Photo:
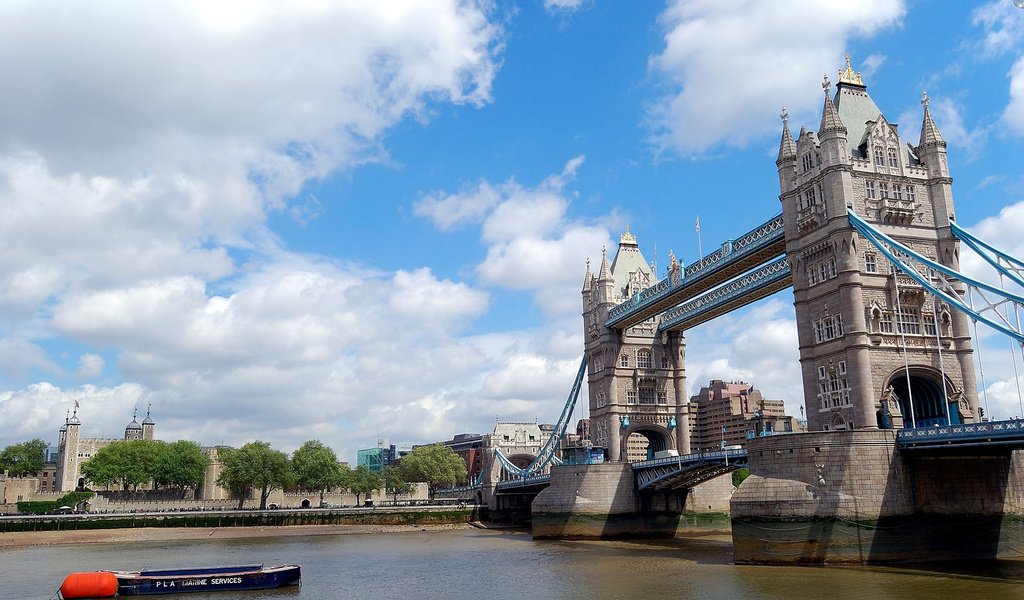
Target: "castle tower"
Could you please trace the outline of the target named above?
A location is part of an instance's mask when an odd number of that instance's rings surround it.
[[[641,253],[635,237],[628,229],[621,237],[614,259],[610,265],[604,250],[598,274],[594,277],[588,263],[582,292],[585,344],[588,366],[591,436],[594,445],[605,448],[608,461],[625,461],[627,441],[630,435],[636,433],[646,438],[651,451],[675,449],[683,453],[689,452],[688,404],[685,395],[684,338],[681,332],[657,333],[657,317],[621,331],[605,327],[610,309],[656,282],[655,275]]]
[[[846,215],[847,208],[892,237],[931,258],[956,268],[958,243],[948,230],[954,209],[944,143],[925,103],[924,120],[919,146],[902,142],[896,124],[889,122],[873,102],[859,73],[853,72],[847,56],[846,70],[840,71],[834,97],[827,77],[823,83],[824,101],[818,132],[803,130],[794,142],[785,112],[777,162],[789,260],[791,264],[804,394],[809,431],[911,426],[911,412],[916,426],[974,421],[978,407],[970,341],[966,318],[932,297],[908,277],[898,275],[881,254],[855,232]]]
[[[143,428],[137,421],[137,407],[133,412],[133,420],[126,427],[124,437],[125,440],[140,440],[143,436]]]
[[[155,422],[151,416],[151,403],[148,403],[147,408],[147,414],[142,424],[142,439],[147,440],[154,440],[154,434]]]
[[[79,450],[80,440],[79,433],[81,423],[77,416],[77,402],[74,412],[70,418],[66,418],[66,422],[61,428],[59,434],[59,442],[57,462],[56,487],[57,491],[71,491],[76,489],[78,484]]]

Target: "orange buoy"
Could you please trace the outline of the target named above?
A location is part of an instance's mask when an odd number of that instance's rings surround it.
[[[116,596],[118,584],[114,573],[98,571],[99,572],[78,572],[69,574],[65,579],[60,588],[61,595],[64,599],[105,598]]]

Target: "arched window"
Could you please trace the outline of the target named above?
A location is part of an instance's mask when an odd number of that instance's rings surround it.
[[[884,151],[882,146],[878,145],[874,147],[874,160],[875,164],[880,166],[884,166]]]
[[[888,162],[890,167],[898,167],[899,165],[897,152],[895,148],[889,147],[887,150]]]
[[[639,349],[636,356],[637,364],[637,368],[652,368],[652,355],[650,349]]]

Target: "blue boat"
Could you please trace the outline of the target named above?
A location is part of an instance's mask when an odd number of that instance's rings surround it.
[[[61,587],[62,598],[96,598],[116,596],[133,596],[226,591],[259,590],[301,585],[301,573],[299,565],[284,565],[265,567],[261,564],[251,565],[131,571],[103,571],[88,573],[71,573]]]
[[[271,589],[300,584],[301,574],[299,565],[285,565],[265,567],[261,564],[255,565],[229,566],[220,567],[129,571],[112,571],[118,582],[117,588],[119,596],[150,595],[177,593],[252,590]]]

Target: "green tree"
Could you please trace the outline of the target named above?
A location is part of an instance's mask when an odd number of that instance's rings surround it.
[[[412,493],[413,488],[412,484],[406,482],[398,468],[391,466],[387,466],[382,470],[381,477],[385,491],[393,496],[393,501],[397,504],[399,495]]]
[[[380,489],[381,485],[381,478],[379,474],[370,470],[367,465],[359,465],[352,473],[348,486],[350,490],[356,497],[356,501],[357,507],[360,503],[360,497],[364,495],[368,496],[375,490]]]
[[[222,458],[222,470],[217,483],[239,495],[239,508],[241,509],[248,492],[258,490],[260,495],[260,509],[266,509],[267,499],[273,489],[282,489],[288,485],[293,477],[288,457],[282,452],[271,448],[269,442],[256,441],[245,444],[238,450],[225,451]]]
[[[37,437],[29,441],[7,446],[0,454],[0,471],[8,471],[11,476],[20,477],[27,475],[33,475],[42,470],[45,460],[46,442]]]
[[[185,498],[188,490],[197,488],[202,482],[209,464],[209,460],[198,443],[184,440],[181,440],[165,445],[158,457],[153,478],[158,485],[180,488],[182,498]]]
[[[433,500],[436,490],[441,487],[450,487],[467,479],[467,470],[465,462],[449,448],[439,442],[428,446],[422,446],[415,448],[403,458],[400,464],[400,471],[404,479],[409,482],[427,482],[430,499]]]
[[[137,490],[139,485],[152,481],[164,447],[164,443],[151,440],[130,440],[114,442],[98,450],[81,468],[82,475],[91,482],[98,485],[109,486],[118,482],[126,492],[130,488]]]
[[[324,494],[326,490],[339,487],[343,483],[341,466],[334,451],[318,440],[308,440],[292,454],[292,465],[298,485],[309,491],[319,493],[320,506],[324,505]]]

